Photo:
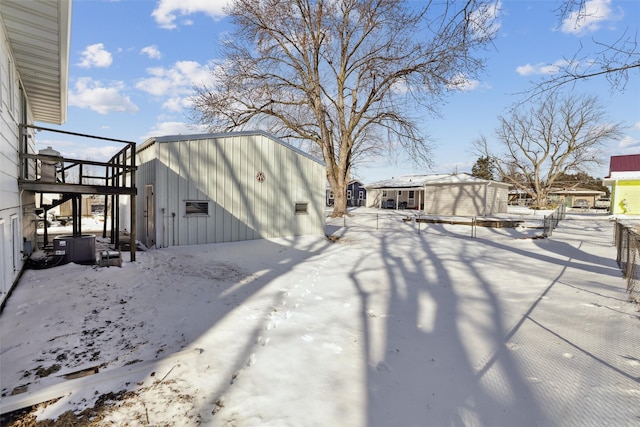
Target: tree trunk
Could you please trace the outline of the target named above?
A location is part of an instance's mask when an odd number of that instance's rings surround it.
[[[327,178],[332,192],[334,196],[334,202],[333,211],[330,217],[341,217],[347,214],[347,188],[349,180],[349,175],[348,171],[344,171],[342,167],[334,162],[335,163],[330,163],[327,169]]]
[[[333,217],[341,217],[347,214],[347,206],[346,189],[346,185],[343,185],[341,189],[333,189],[334,197],[334,202],[333,211],[331,215]]]

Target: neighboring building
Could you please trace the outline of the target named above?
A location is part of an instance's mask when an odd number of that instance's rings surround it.
[[[418,175],[404,176],[367,185],[367,206],[372,207],[400,209],[416,209],[423,210],[425,214],[464,216],[485,216],[507,212],[509,184],[477,178],[465,173],[457,174]]]
[[[34,130],[25,126],[38,122],[60,124],[66,121],[71,14],[71,1],[53,0],[48,1],[0,0],[0,234],[0,303],[4,303],[13,286],[17,282],[27,257],[36,244],[36,237],[35,192],[19,186],[19,179],[35,179],[37,173],[35,161],[24,156],[35,153]]]
[[[364,185],[360,181],[356,180],[352,180],[348,183],[346,197],[347,203],[347,207],[351,207],[364,206],[366,201],[366,189]],[[327,184],[326,195],[326,206],[334,206],[334,196],[332,191]]]
[[[634,155],[612,156],[610,160],[609,175],[603,179],[603,185],[611,187],[611,214],[621,214],[640,215],[640,153]]]
[[[559,189],[551,189],[548,194],[548,201],[557,204],[563,204],[568,207],[591,208],[596,207],[596,201],[606,195],[605,191],[575,188],[576,189]]]
[[[325,213],[324,208],[326,172],[324,164],[299,150],[265,133],[257,131],[220,134],[181,135],[150,138],[137,149],[138,224],[138,238],[148,246],[163,247],[181,245],[212,243],[300,235],[324,235]]]

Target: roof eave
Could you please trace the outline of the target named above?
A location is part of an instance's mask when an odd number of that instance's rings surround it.
[[[1,0],[0,5],[0,14],[20,80],[33,115],[34,120],[54,124],[61,124],[67,121],[69,64],[71,28],[71,0],[34,0],[30,1],[14,0]]]

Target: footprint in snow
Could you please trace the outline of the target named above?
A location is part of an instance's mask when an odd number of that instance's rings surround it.
[[[255,353],[252,353],[249,357],[246,364],[248,365],[246,366],[253,366],[251,365],[255,364],[256,358]]]
[[[510,350],[515,351],[519,349],[520,348],[518,344],[510,342],[508,343],[506,343],[505,346]]]
[[[329,350],[333,352],[334,354],[338,354],[342,353],[343,350],[342,347],[334,343],[324,343],[323,346],[324,348]]]
[[[379,362],[376,367],[376,370],[380,372],[386,372],[390,373],[391,372],[388,366],[382,362]]]

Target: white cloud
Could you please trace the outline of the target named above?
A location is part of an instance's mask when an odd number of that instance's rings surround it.
[[[154,96],[163,97],[165,96],[170,98],[164,103],[163,107],[171,111],[181,111],[190,105],[188,98],[194,95],[194,87],[204,84],[210,87],[213,83],[213,77],[208,66],[206,66],[194,61],[178,61],[169,68],[161,67],[148,68],[147,73],[151,76],[140,80],[136,83],[136,88]]]
[[[633,129],[636,130],[640,130],[640,122],[636,122],[633,126]]]
[[[556,73],[562,68],[571,65],[569,61],[562,59],[552,64],[539,63],[534,65],[528,64],[521,66],[516,67],[516,72],[522,76],[537,75],[551,75]]]
[[[614,13],[611,7],[611,0],[589,0],[584,3],[584,8],[580,10],[571,12],[563,22],[561,28],[562,32],[579,35],[587,33],[591,33],[597,31],[605,22],[620,19]]]
[[[447,86],[449,90],[455,90],[463,92],[468,92],[474,90],[480,86],[480,82],[477,80],[468,79],[465,75],[459,75],[455,77],[451,81]]]
[[[82,55],[81,61],[77,65],[83,68],[87,68],[96,67],[106,68],[110,66],[112,62],[112,57],[111,53],[104,49],[104,45],[101,43],[91,45],[87,46],[83,52],[82,50],[81,57]]]
[[[620,148],[627,149],[631,148],[640,147],[640,140],[629,136],[626,136],[620,141],[619,146]]]
[[[141,49],[140,53],[143,54],[147,55],[149,58],[154,59],[159,59],[163,56],[162,55],[158,48],[154,45],[150,45],[145,47]]]
[[[163,103],[162,107],[166,110],[176,112],[180,112],[186,109],[190,109],[193,104],[189,97],[172,97]]]
[[[158,4],[152,15],[160,27],[167,29],[173,29],[177,27],[176,20],[179,16],[182,17],[197,13],[204,13],[217,20],[225,16],[223,9],[229,2],[229,0],[159,0]],[[182,22],[183,25],[191,25],[192,21],[187,19]]]
[[[75,85],[69,94],[69,105],[81,108],[94,110],[100,114],[107,114],[113,112],[119,112],[134,113],[138,111],[138,107],[131,101],[129,97],[121,93],[125,85],[121,82],[112,83],[109,87],[104,87],[101,83],[90,78],[81,78],[76,81]]]
[[[208,133],[207,126],[175,121],[167,121],[165,122],[160,122],[143,137],[144,141],[149,138],[157,136],[178,135],[183,134],[181,135],[195,134]]]
[[[493,3],[483,5],[472,13],[469,18],[471,23],[471,28],[477,38],[492,37],[501,29],[501,23],[498,19],[502,8],[502,4],[500,0]]]

